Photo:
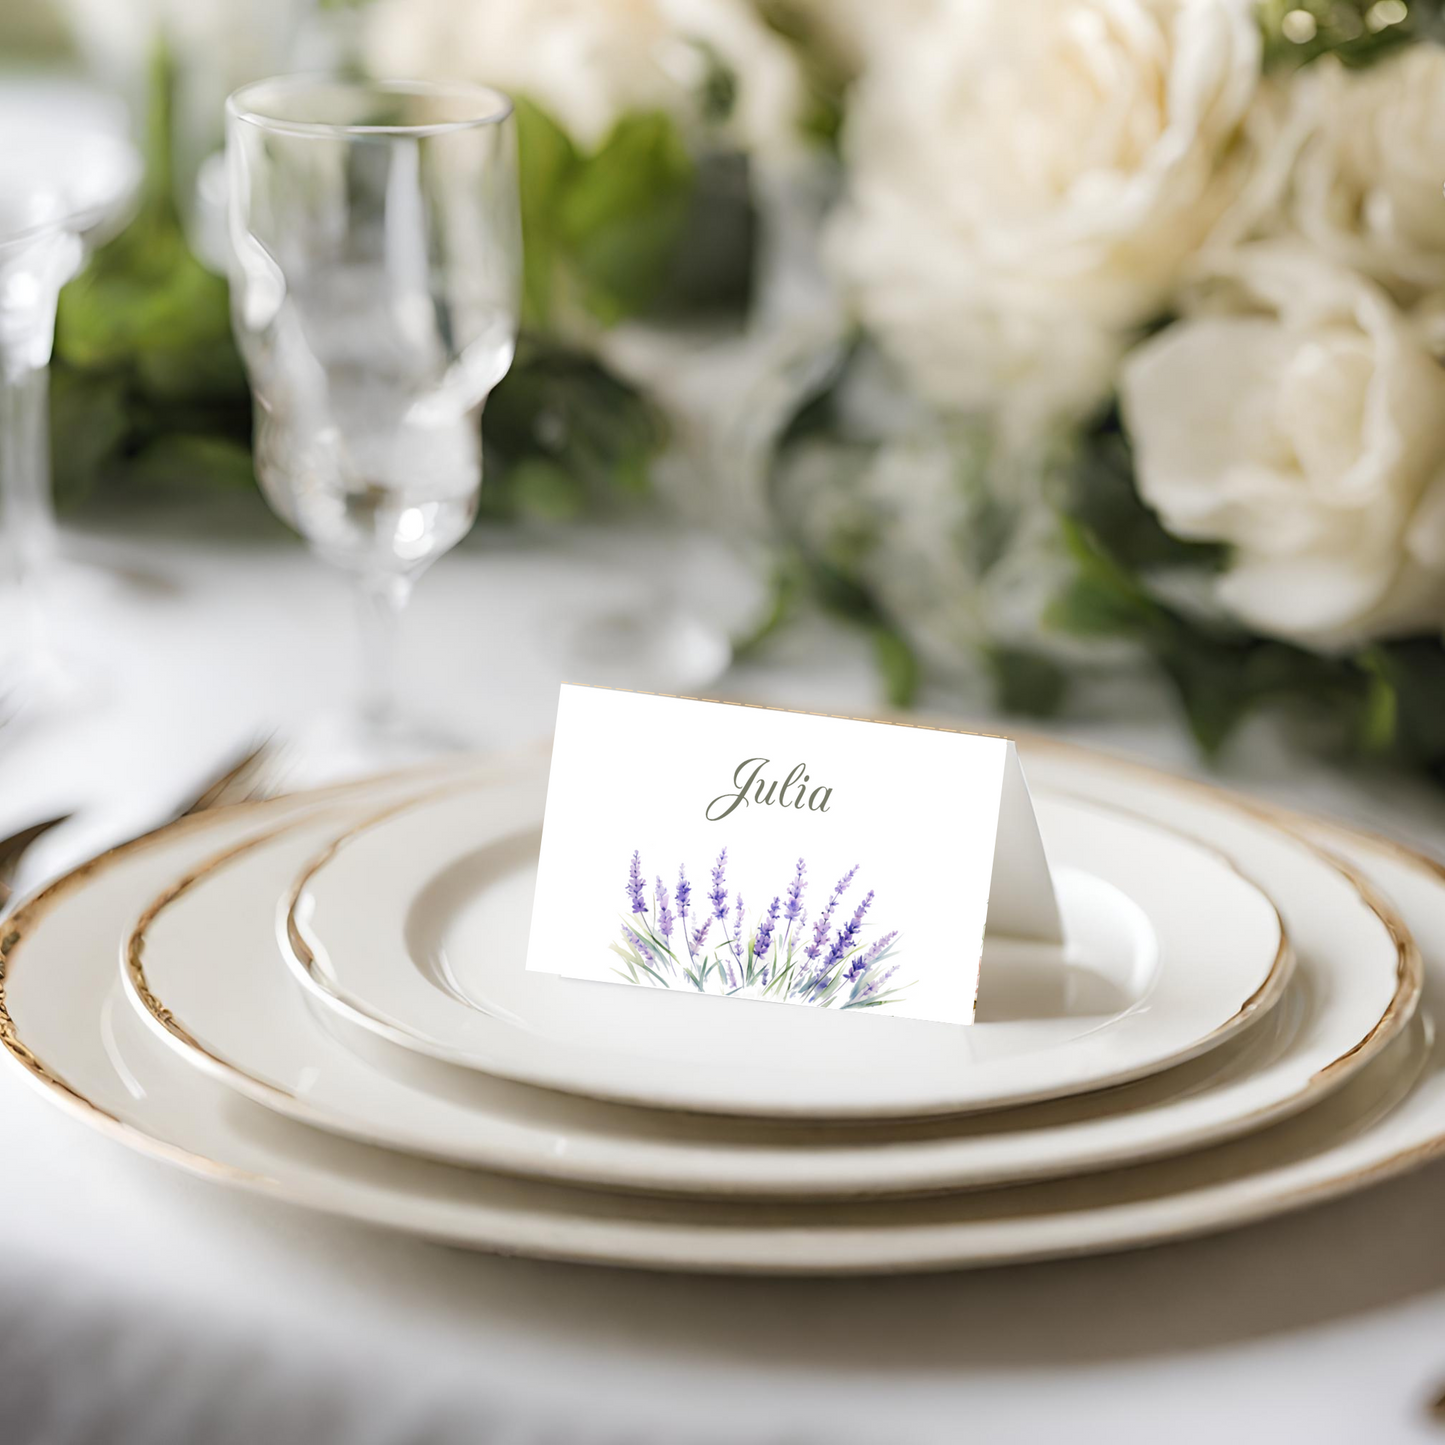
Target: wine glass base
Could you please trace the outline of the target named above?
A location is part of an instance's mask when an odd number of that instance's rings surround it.
[[[640,602],[634,607],[619,607],[583,619],[556,619],[551,628],[553,648],[566,680],[658,692],[704,688],[717,680],[731,663],[732,651],[727,634],[685,610],[660,609]]]

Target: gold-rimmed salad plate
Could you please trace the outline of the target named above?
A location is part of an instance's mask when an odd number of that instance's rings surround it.
[[[299,983],[344,1022],[443,1062],[540,1087],[644,1107],[755,1118],[856,1121],[980,1112],[1096,1090],[1160,1071],[1215,1046],[1267,1011],[1283,991],[1292,960],[1276,909],[1226,857],[1145,817],[1123,816],[1093,798],[1040,797],[1038,814],[1064,914],[1069,957],[1003,939],[986,941],[977,1024],[967,1027],[589,983],[527,971],[524,965],[547,775],[546,756],[536,756],[475,787],[458,787],[380,815],[328,842],[297,878],[282,941]],[[1377,1001],[1382,1010],[1394,986],[1388,982]]]
[[[1427,1009],[1343,1086],[1298,1117],[1235,1142],[1167,1161],[1043,1185],[916,1200],[802,1204],[696,1203],[571,1189],[443,1166],[319,1134],[247,1101],[191,1068],[144,1027],[124,999],[114,962],[114,942],[148,898],[213,854],[281,824],[301,805],[287,802],[182,824],[96,861],[61,880],[12,914],[5,938],[3,1044],[13,1065],[58,1104],[137,1149],[226,1182],[356,1219],[472,1247],[663,1268],[768,1272],[845,1272],[953,1267],[1123,1247],[1242,1223],[1359,1186],[1445,1149],[1445,1063],[1436,1049]],[[1360,835],[1324,830],[1325,840],[1391,895],[1428,948],[1428,997],[1445,991],[1445,881],[1428,863]]]

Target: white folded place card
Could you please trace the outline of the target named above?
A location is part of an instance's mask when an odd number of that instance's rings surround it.
[[[561,690],[526,968],[588,980],[715,996],[965,1023],[973,1021],[984,932],[1058,943],[1059,912],[1029,795],[1013,742],[999,737],[758,707],[564,685]]]

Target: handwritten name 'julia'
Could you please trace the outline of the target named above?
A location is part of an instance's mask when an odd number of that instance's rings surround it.
[[[824,813],[828,811],[832,788],[820,785],[807,789],[810,778],[803,763],[795,764],[780,784],[777,780],[769,781],[763,775],[763,769],[769,766],[771,759],[760,757],[744,759],[735,770],[733,777],[733,791],[721,794],[708,804],[705,815],[709,821],[721,821],[739,808],[755,803]]]

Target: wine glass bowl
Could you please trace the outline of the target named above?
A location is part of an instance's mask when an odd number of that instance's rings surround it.
[[[9,84],[0,95],[0,131],[7,143],[0,151],[0,543],[0,578],[14,597],[0,632],[4,655],[0,685],[20,711],[42,715],[65,708],[87,692],[85,673],[52,642],[43,593],[51,587],[57,549],[48,442],[48,380],[60,289],[80,267],[87,253],[119,231],[133,212],[141,186],[142,160],[115,117],[91,97],[61,85]]]
[[[417,577],[464,536],[475,518],[482,475],[481,413],[488,394],[511,365],[519,314],[521,250],[513,121],[507,97],[484,87],[288,77],[244,86],[227,101],[227,146],[233,325],[254,393],[256,474],[272,507],[326,560],[352,577],[361,601],[369,651],[363,711],[372,726],[395,725],[389,635]]]

